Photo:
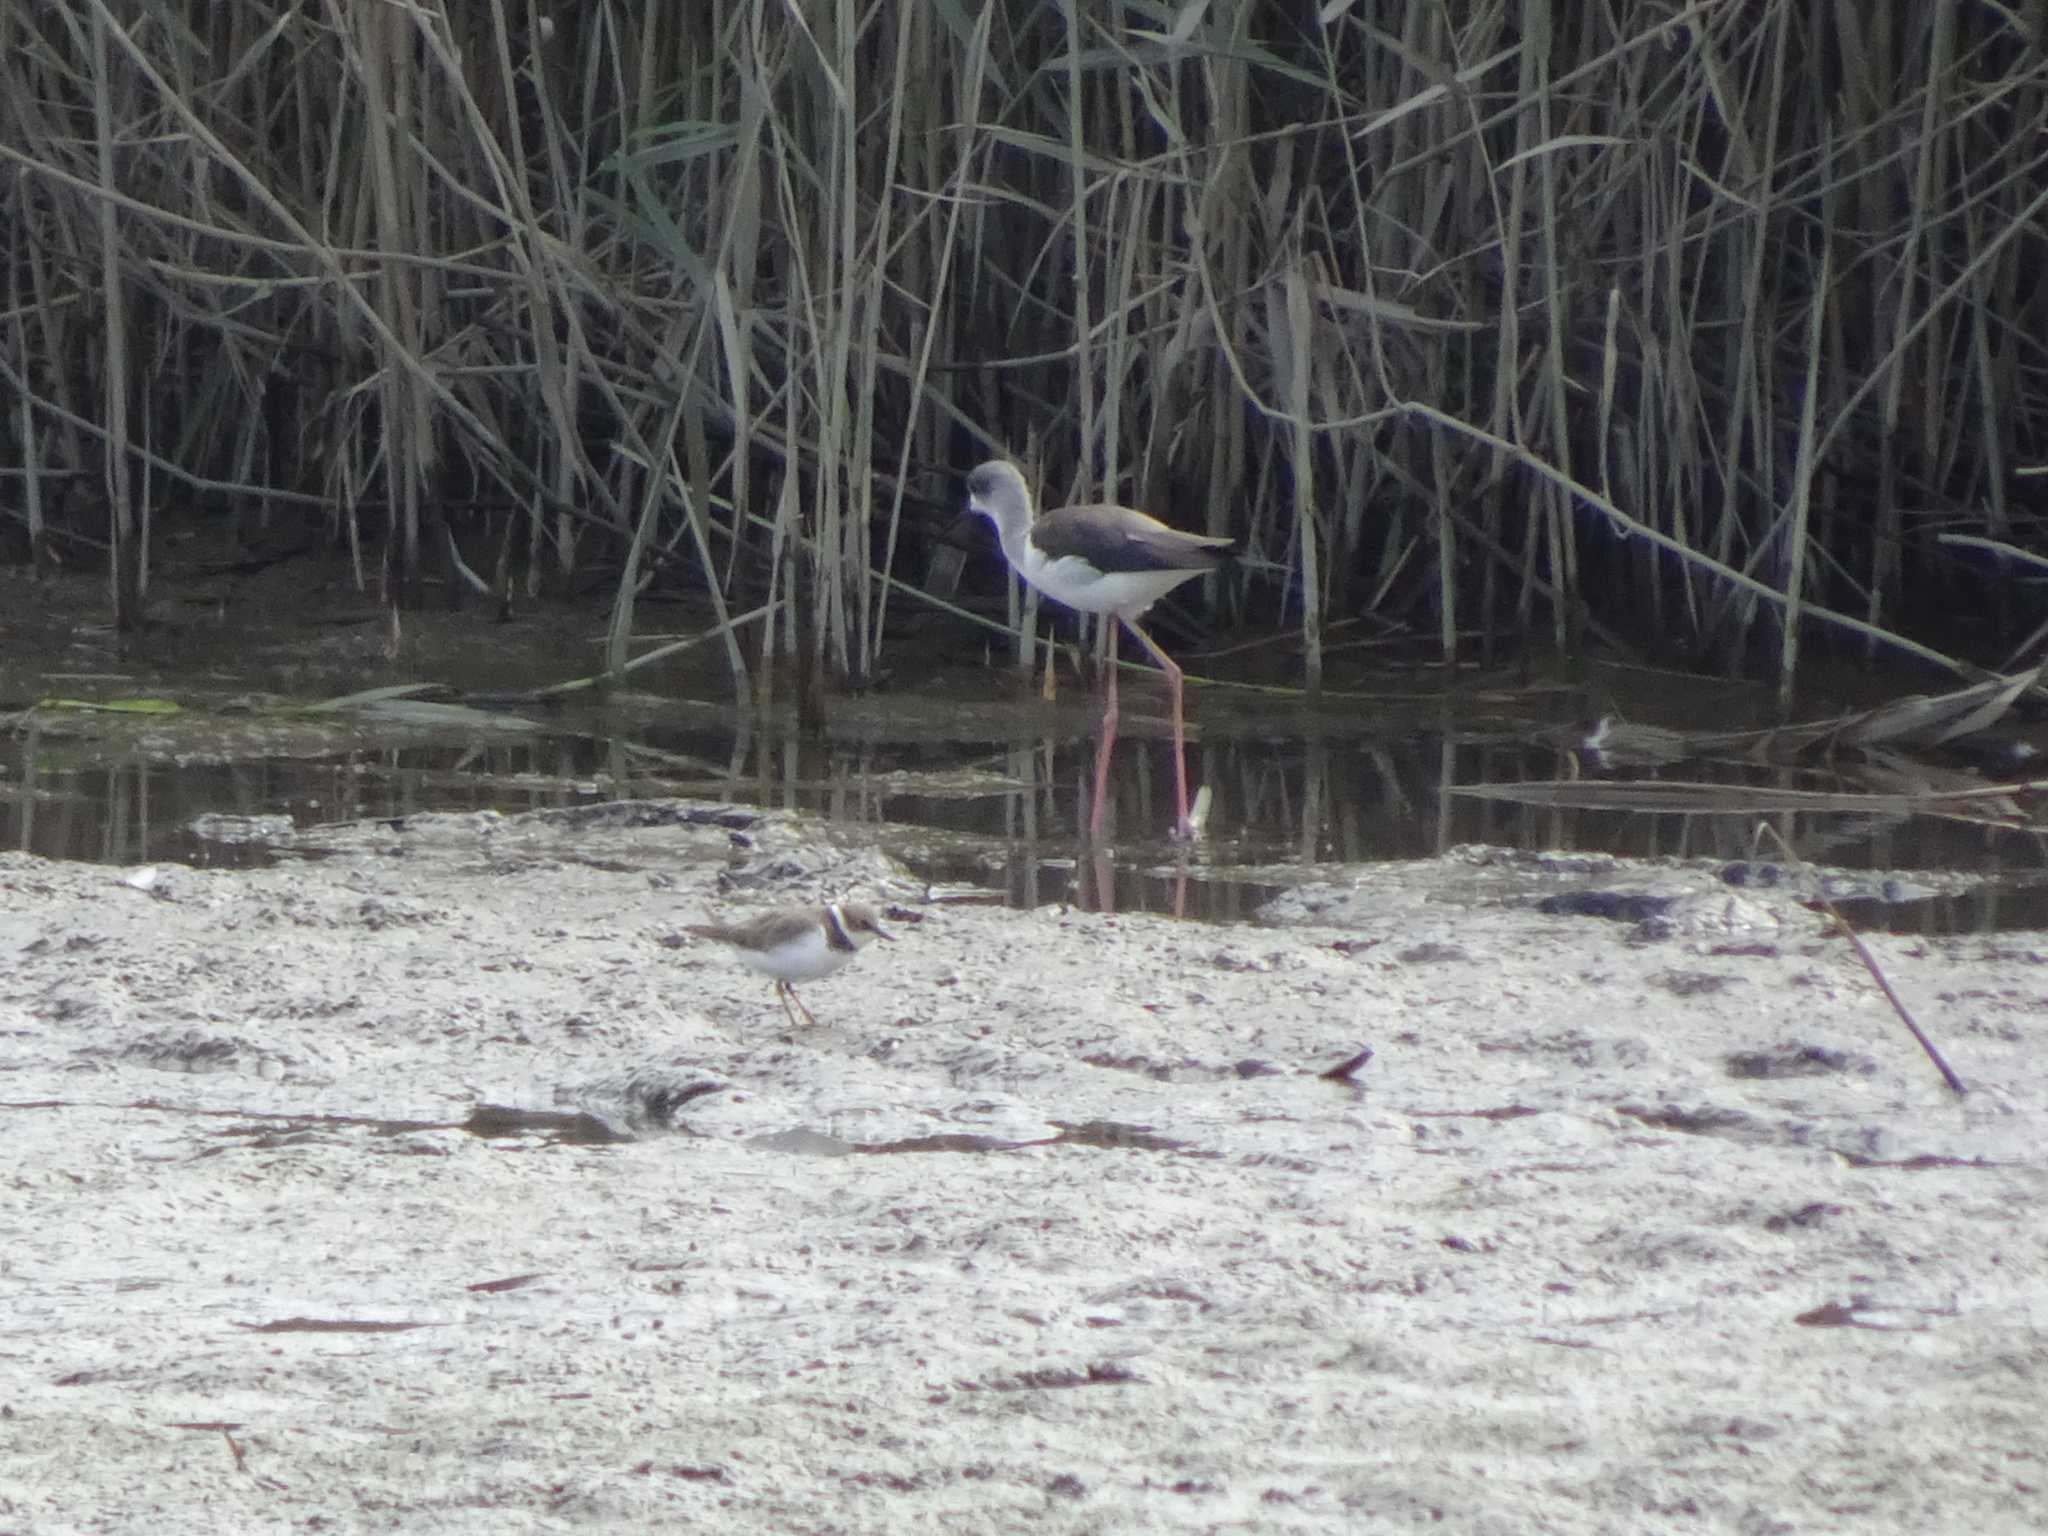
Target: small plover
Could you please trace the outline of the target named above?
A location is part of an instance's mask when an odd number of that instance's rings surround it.
[[[819,979],[833,974],[850,962],[867,936],[893,942],[893,935],[881,928],[877,911],[864,903],[850,902],[766,911],[730,924],[710,923],[684,926],[686,933],[728,945],[744,965],[770,978],[793,1026],[798,1010],[813,1027],[817,1021],[795,992],[793,983]]]

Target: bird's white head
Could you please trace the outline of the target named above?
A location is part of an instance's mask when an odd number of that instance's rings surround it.
[[[1020,470],[1013,463],[998,459],[980,464],[966,477],[970,510],[986,517],[994,524],[1007,553],[1016,559],[1011,547],[1020,541],[1030,526],[1034,513],[1031,491]]]

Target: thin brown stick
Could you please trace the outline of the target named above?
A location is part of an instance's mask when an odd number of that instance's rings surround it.
[[[1914,1018],[1891,984],[1871,951],[1816,880],[1814,884],[1815,894],[1820,904],[1847,939],[1901,1020],[1941,1075],[1951,1091],[1958,1096],[1965,1096],[1969,1090]],[[1769,836],[1796,870],[1810,875],[1812,871],[1769,822],[1758,822],[1758,832]]]

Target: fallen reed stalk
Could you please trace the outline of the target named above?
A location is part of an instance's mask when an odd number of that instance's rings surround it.
[[[1816,878],[1813,882],[1815,898],[1839,931],[1850,944],[1894,1011],[1940,1074],[1948,1088],[1958,1097],[1968,1095],[1968,1088],[1919,1024],[1889,981],[1878,961],[1860,935],[1842,915]],[[1768,822],[1758,822],[1758,836],[1767,835],[1777,844],[1787,861],[1796,869],[1811,877],[1812,871]]]

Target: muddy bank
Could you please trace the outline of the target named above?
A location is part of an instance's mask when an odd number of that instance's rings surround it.
[[[1973,1089],[1952,1097],[1841,944],[1785,894],[1727,889],[1708,872],[1457,856],[1371,870],[1282,902],[1270,927],[937,903],[878,855],[780,819],[634,825],[631,813],[418,818],[326,835],[271,869],[123,871],[0,856],[0,1221],[7,1322],[0,1374],[0,1530],[709,1528],[764,1531],[1361,1529],[1376,1523],[1467,1532],[2033,1530],[2048,1522],[2048,1111],[2038,1073],[2048,1002],[2048,937],[1872,940],[1900,991]],[[824,893],[884,902],[899,940],[804,991],[820,1027],[792,1033],[764,983],[681,924]],[[1540,912],[1536,897],[1576,886],[1668,895],[1658,923]],[[1372,1051],[1347,1081],[1318,1075]]]

